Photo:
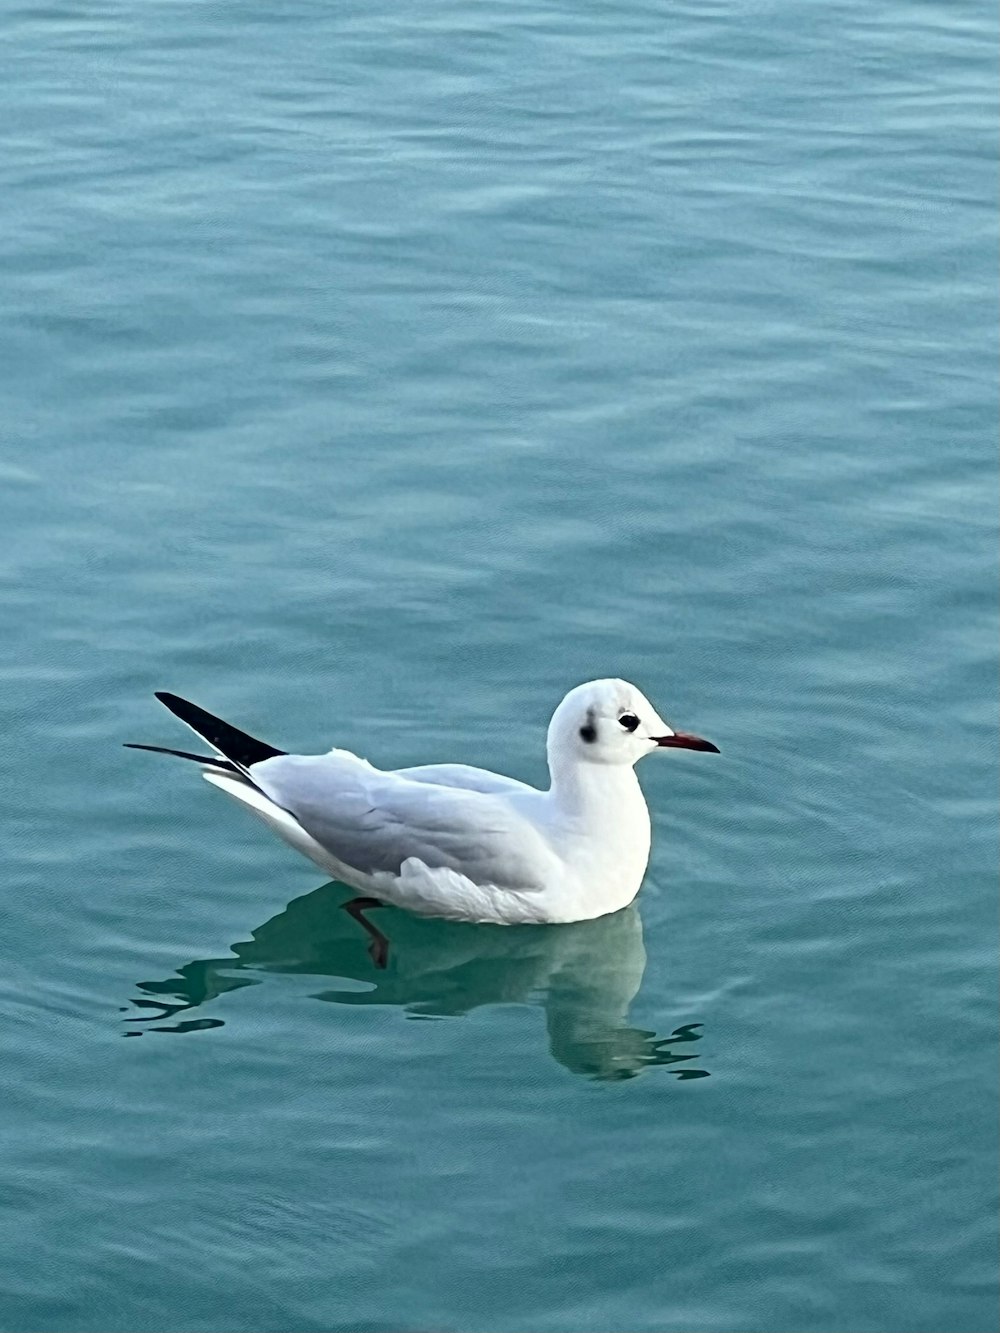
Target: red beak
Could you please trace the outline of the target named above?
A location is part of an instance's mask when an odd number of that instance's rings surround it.
[[[671,735],[657,738],[653,738],[659,747],[668,748],[681,748],[706,752],[720,753],[718,747],[711,742],[696,735],[681,732],[677,732]]]

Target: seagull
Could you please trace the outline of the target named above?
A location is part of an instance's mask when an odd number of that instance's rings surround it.
[[[335,748],[320,755],[288,755],[170,692],[156,692],[156,698],[212,748],[210,756],[131,742],[127,747],[164,753],[202,764],[204,778],[250,809],[287,842],[331,876],[364,895],[344,905],[373,937],[373,957],[384,966],[384,951],[375,928],[361,914],[365,909],[389,904],[426,916],[481,923],[571,923],[620,911],[637,896],[647,867],[651,840],[650,815],[633,767],[639,759],[659,749],[720,752],[710,741],[669,727],[640,690],[619,678],[582,683],[567,694],[554,712],[546,734],[550,786],[546,791],[484,769],[451,762],[383,771],[348,750]]]

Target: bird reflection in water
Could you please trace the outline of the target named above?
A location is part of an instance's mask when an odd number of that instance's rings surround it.
[[[138,983],[142,996],[131,1001],[141,1012],[126,1019],[130,1037],[150,1032],[183,1033],[223,1026],[223,1018],[193,1012],[226,993],[263,982],[265,974],[287,974],[333,979],[336,983],[314,993],[317,999],[344,1004],[396,1005],[413,1017],[461,1016],[484,1004],[535,1003],[544,1009],[551,1055],[573,1073],[599,1079],[626,1079],[654,1066],[665,1067],[682,1081],[707,1077],[691,1046],[701,1038],[701,1023],[685,1023],[664,1037],[628,1025],[628,1012],[642,982],[646,961],[641,917],[636,903],[613,915],[568,925],[519,926],[473,925],[419,917],[389,907],[379,911],[379,927],[391,943],[386,966],[377,967],[355,922],[342,909],[351,893],[341,885],[329,883],[296,900],[253,932],[252,940],[233,945],[233,957],[190,961],[169,979]]]

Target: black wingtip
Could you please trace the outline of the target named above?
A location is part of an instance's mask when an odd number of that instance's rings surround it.
[[[122,747],[149,752],[167,755],[199,763],[205,766],[224,770],[234,773],[240,772],[235,765],[220,755],[202,755],[171,748],[141,743],[126,743]]]
[[[236,728],[189,701],[168,691],[154,691],[155,697],[176,716],[239,768],[244,770],[256,763],[272,757],[282,756],[284,752]]]

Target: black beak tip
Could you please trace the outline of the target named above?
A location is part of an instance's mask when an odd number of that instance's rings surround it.
[[[699,737],[691,737],[692,743],[684,747],[702,752],[713,753],[722,753],[714,743]]]

